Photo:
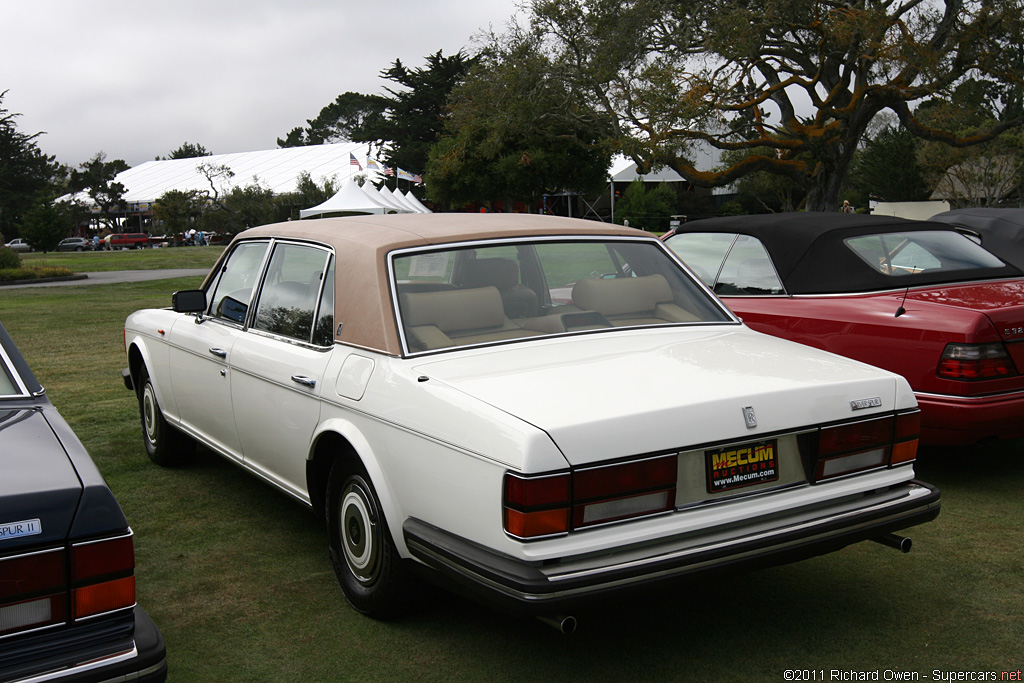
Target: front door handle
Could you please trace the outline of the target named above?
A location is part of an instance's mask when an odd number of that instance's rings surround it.
[[[209,352],[213,355],[222,358],[226,358],[227,351],[223,349],[215,347],[210,347]]]
[[[293,381],[299,384],[310,387],[315,387],[316,383],[315,379],[309,377],[298,375],[293,375],[291,378]]]

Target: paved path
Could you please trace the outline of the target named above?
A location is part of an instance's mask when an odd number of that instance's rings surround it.
[[[204,269],[181,269],[137,270],[94,272],[87,273],[87,278],[80,279],[10,285],[2,286],[0,290],[7,288],[36,287],[47,287],[77,285],[87,285],[132,282],[192,276],[201,276],[209,273],[209,268]]]

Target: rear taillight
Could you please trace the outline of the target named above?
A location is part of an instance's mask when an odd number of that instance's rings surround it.
[[[0,637],[21,631],[30,630],[64,622],[67,618],[66,595],[66,556],[63,548],[0,559]]]
[[[532,538],[567,533],[569,526],[570,496],[570,477],[568,473],[535,477],[523,477],[507,472],[504,482],[504,525],[508,533],[519,538]]]
[[[904,413],[823,428],[819,431],[818,458],[815,469],[815,482],[884,466],[901,464],[913,461],[916,457],[920,425],[920,411],[913,411]]]
[[[84,542],[72,545],[69,552],[62,548],[31,553],[0,559],[0,637],[128,608],[135,605],[134,551],[131,531],[127,535],[116,538]]]
[[[947,344],[939,362],[937,373],[939,377],[956,380],[969,381],[996,379],[1017,375],[1017,370],[1005,346],[1001,343],[990,343],[986,344]]]
[[[677,475],[677,457],[673,455],[613,465],[581,469],[568,473],[530,477],[507,473],[504,484],[504,522],[506,532],[518,538],[528,539],[566,533],[571,530],[668,511],[674,507]]]
[[[71,557],[72,615],[77,619],[135,606],[134,552],[132,535],[122,537],[79,544],[72,546]]]

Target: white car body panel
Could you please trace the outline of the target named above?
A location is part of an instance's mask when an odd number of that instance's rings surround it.
[[[559,339],[503,350],[443,358],[418,364],[417,370],[537,426],[550,434],[573,466],[609,459],[722,440],[724,436],[748,438],[795,427],[793,415],[801,415],[807,425],[851,415],[850,400],[880,396],[881,404],[870,413],[913,407],[905,393],[898,406],[896,377],[880,374],[877,369],[827,353],[789,344],[735,325],[730,327],[626,331],[577,339]],[[759,427],[745,429],[741,408],[754,406]],[[780,368],[799,366],[799,372],[780,372]],[[840,373],[844,379],[841,385],[834,380]]]

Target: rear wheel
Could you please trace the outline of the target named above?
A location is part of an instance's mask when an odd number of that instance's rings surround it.
[[[140,371],[138,396],[143,439],[147,454],[153,463],[165,467],[179,466],[188,462],[194,452],[196,442],[167,423],[159,406],[154,388],[145,365]]]
[[[393,617],[407,610],[411,601],[414,578],[404,564],[395,547],[372,485],[362,467],[347,468],[340,462],[333,467],[329,477],[326,510],[331,559],[339,583],[349,603],[358,611],[376,618]]]

